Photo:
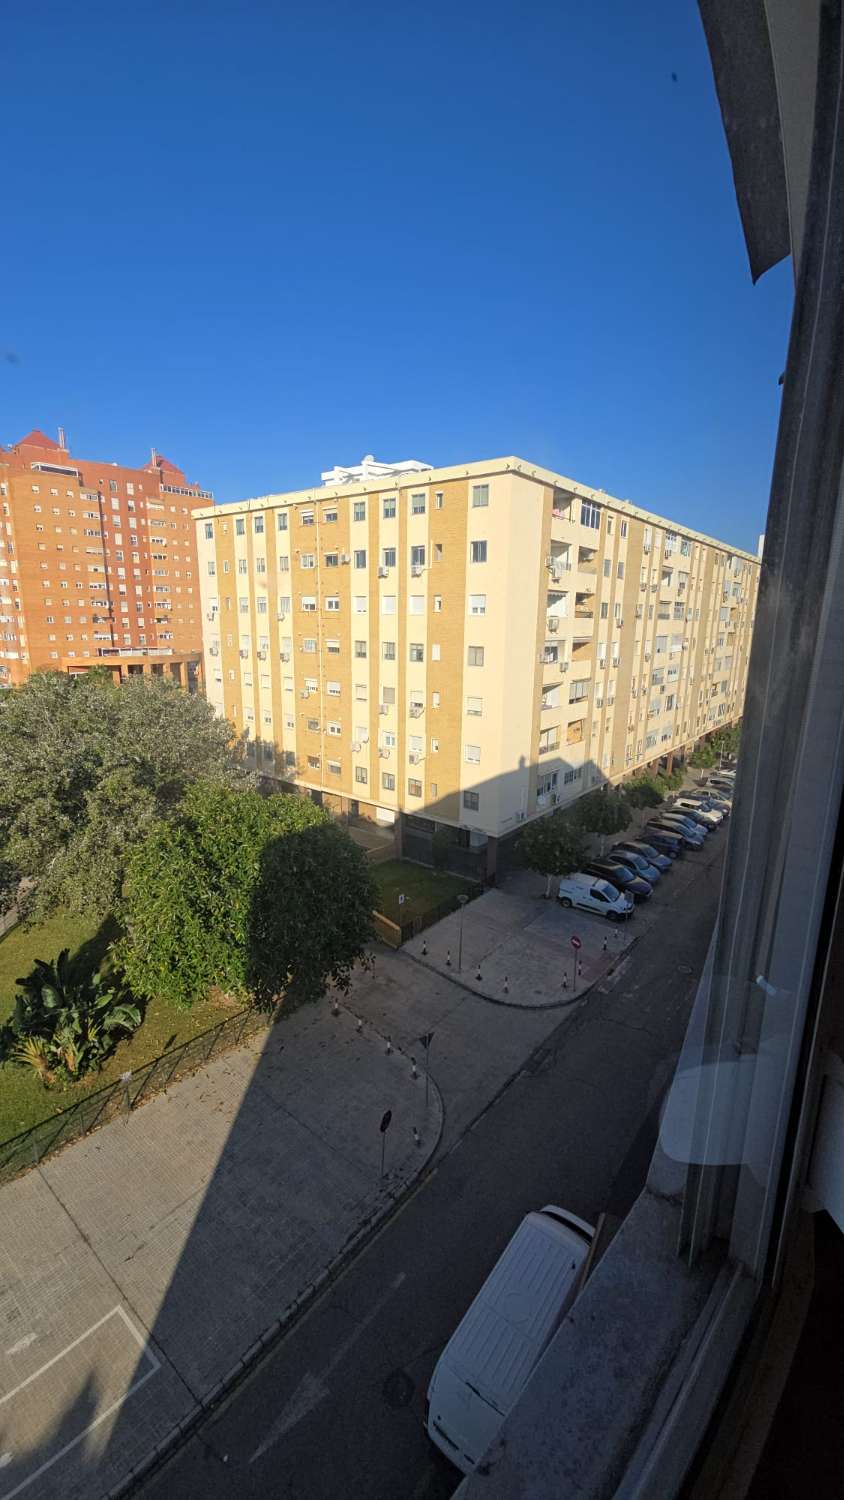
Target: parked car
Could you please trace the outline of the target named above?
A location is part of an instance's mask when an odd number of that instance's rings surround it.
[[[714,790],[719,790],[730,796],[734,794],[735,787],[734,778],[722,773],[715,773],[708,777],[705,784],[706,788]]]
[[[703,843],[708,835],[708,829],[696,822],[689,814],[668,808],[660,812],[654,821],[661,822],[667,822],[672,825],[676,825],[681,827]]]
[[[428,1389],[425,1420],[429,1439],[463,1474],[471,1472],[497,1434],[578,1294],[587,1271],[595,1231],[589,1224],[561,1208],[551,1205],[526,1215],[438,1358]]]
[[[618,889],[631,895],[635,901],[644,901],[650,899],[653,888],[646,878],[628,868],[625,864],[608,858],[590,861],[584,865],[584,872],[605,879]]]
[[[729,817],[731,810],[731,802],[723,795],[719,795],[713,788],[710,795],[705,792],[692,791],[683,793],[684,800],[700,807],[705,810],[719,811],[724,819]]]
[[[662,874],[659,868],[654,864],[648,861],[645,856],[634,851],[624,849],[616,845],[610,852],[609,856],[613,861],[627,866],[632,872],[647,881],[652,887],[661,880]]]
[[[655,823],[650,823],[642,830],[643,836],[657,852],[667,855],[673,860],[683,856],[685,852],[685,845],[680,831],[674,831]]]
[[[620,891],[605,879],[581,871],[561,878],[558,893],[558,900],[563,907],[575,907],[601,915],[612,921],[624,921],[632,915],[634,905],[632,896]]]
[[[678,809],[688,814],[693,820],[710,829],[718,828],[723,820],[722,814],[711,808],[706,808],[684,797],[678,797],[672,805],[672,810]]]
[[[667,835],[673,835],[683,850],[700,850],[704,844],[702,839],[687,832],[679,823],[658,822],[648,825],[643,831],[649,839],[653,837],[656,843],[656,834]]]
[[[620,842],[613,847],[612,853],[619,851],[630,852],[642,857],[662,874],[666,873],[671,869],[673,862],[673,855],[658,851],[651,843],[638,840],[629,840]]]

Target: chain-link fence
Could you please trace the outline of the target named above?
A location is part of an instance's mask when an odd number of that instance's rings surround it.
[[[202,1067],[216,1054],[235,1048],[252,1035],[268,1026],[272,1018],[270,1014],[250,1008],[228,1017],[216,1026],[171,1049],[139,1068],[123,1075],[111,1084],[87,1094],[71,1106],[0,1144],[0,1184],[29,1169],[57,1150],[121,1114],[129,1112],[154,1094],[165,1090],[170,1084]]]

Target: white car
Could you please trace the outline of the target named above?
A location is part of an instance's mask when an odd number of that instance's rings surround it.
[[[607,880],[581,871],[561,878],[558,893],[559,903],[564,907],[574,907],[601,915],[611,921],[624,921],[633,914],[633,897],[620,891]]]
[[[462,1473],[471,1473],[497,1434],[578,1293],[586,1275],[595,1231],[592,1226],[561,1208],[549,1205],[526,1216],[500,1257],[441,1354],[430,1381],[426,1405],[426,1427],[430,1439]]]
[[[713,809],[706,809],[693,800],[682,797],[678,797],[672,805],[676,809],[689,812],[697,822],[701,822],[708,827],[714,828],[719,826],[723,820],[723,814]]]

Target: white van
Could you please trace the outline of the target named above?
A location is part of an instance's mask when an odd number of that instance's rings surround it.
[[[578,872],[561,878],[558,893],[558,900],[563,907],[575,907],[601,915],[612,921],[624,921],[632,915],[634,902],[632,897],[618,889],[608,881],[582,872]]]
[[[593,1227],[557,1206],[549,1205],[526,1216],[440,1355],[430,1382],[426,1406],[426,1428],[431,1441],[464,1473],[470,1473],[495,1437],[581,1287],[594,1235]]]

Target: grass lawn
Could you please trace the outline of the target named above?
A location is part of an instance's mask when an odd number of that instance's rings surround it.
[[[0,1141],[4,1141],[72,1104],[80,1097],[113,1081],[125,1070],[134,1070],[178,1044],[215,1025],[232,1013],[232,1007],[212,1000],[183,1013],[154,1000],[148,1004],[142,1024],[131,1038],[121,1042],[100,1073],[93,1073],[78,1084],[45,1089],[32,1071],[10,1062],[0,1063]],[[7,1020],[13,1011],[17,977],[27,974],[36,958],[54,960],[63,947],[69,947],[72,961],[92,971],[102,964],[107,947],[117,934],[116,924],[109,920],[101,925],[63,912],[37,928],[17,927],[0,940],[0,1024]]]
[[[375,865],[372,871],[378,890],[377,910],[396,923],[422,916],[442,902],[463,893],[471,896],[478,893],[478,884],[447,873],[441,873],[413,863],[399,860],[393,860]],[[398,900],[399,893],[405,895],[406,901],[400,906]]]

